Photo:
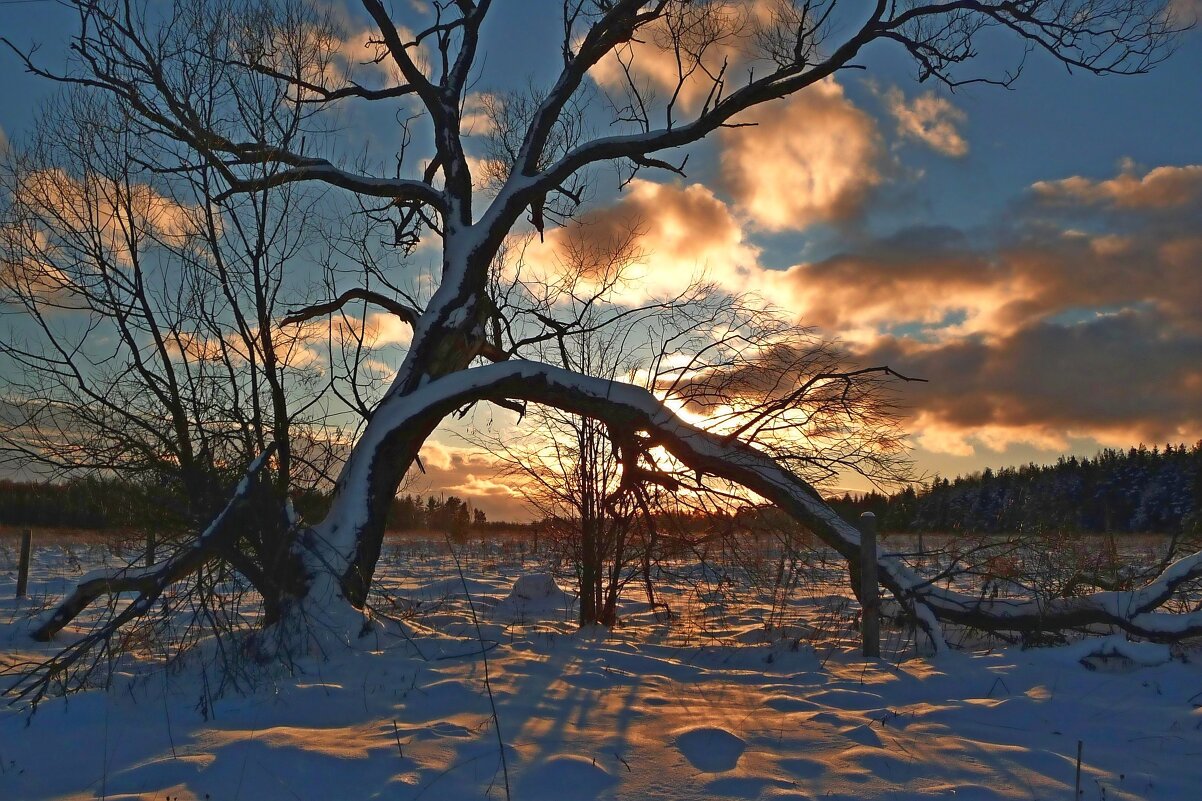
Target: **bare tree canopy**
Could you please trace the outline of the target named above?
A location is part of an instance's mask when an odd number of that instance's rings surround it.
[[[532,401],[596,419],[631,436],[623,469],[656,471],[653,449],[661,448],[696,474],[737,482],[789,512],[843,554],[853,557],[858,539],[793,467],[822,460],[809,443],[772,435],[776,423],[817,395],[836,405],[883,370],[812,369],[786,344],[761,354],[765,361],[746,370],[685,371],[649,392],[626,382],[536,360],[540,344],[581,336],[590,323],[556,304],[507,303],[515,236],[567,223],[591,197],[598,167],[616,167],[621,184],[643,170],[684,176],[687,147],[722,129],[754,124],[753,110],[861,66],[857,59],[871,48],[894,48],[911,58],[919,80],[1011,85],[1028,56],[1052,58],[1072,69],[1101,74],[1146,72],[1169,54],[1177,30],[1160,0],[976,0],[843,3],[832,0],[717,1],[569,0],[558,9],[562,30],[554,74],[540,75],[524,91],[498,91],[485,103],[485,159],[473,155],[467,98],[489,80],[487,19],[506,10],[486,0],[430,3],[424,14],[401,12],[382,0],[362,0],[374,26],[362,49],[373,80],[361,79],[338,50],[342,40],[334,17],[300,0],[133,4],[119,0],[72,0],[80,19],[67,68],[58,72],[11,38],[2,39],[32,72],[108,100],[118,110],[125,135],[153,145],[154,157],[141,162],[156,175],[205,176],[214,189],[207,203],[225,213],[247,196],[302,184],[323,185],[352,195],[361,219],[382,227],[401,255],[431,245],[440,253],[440,268],[427,299],[408,298],[371,264],[364,264],[363,284],[288,316],[309,321],[352,302],[374,302],[413,327],[406,355],[345,463],[326,519],[295,524],[290,534],[299,564],[291,606],[296,624],[319,619],[341,631],[356,632],[380,552],[387,508],[424,441],[445,415],[482,400],[513,407]],[[882,559],[881,577],[939,643],[939,617],[1005,628],[1104,618],[1146,635],[1175,636],[1202,629],[1201,621],[1163,623],[1154,613],[1163,588],[1202,570],[1199,556],[1125,601],[1085,597],[1051,610],[956,596],[925,583],[895,560]],[[354,158],[367,144],[337,123],[339,111],[354,103],[380,106],[398,118],[390,159]],[[666,401],[672,397],[700,409],[717,397],[756,398],[758,410],[725,427],[686,422]],[[595,76],[606,69],[618,78],[599,83]],[[647,68],[670,77],[652,83]]]

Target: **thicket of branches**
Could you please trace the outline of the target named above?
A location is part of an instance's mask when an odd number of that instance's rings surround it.
[[[636,305],[621,304],[620,293],[644,256],[633,249],[634,228],[607,242],[570,236],[553,277],[523,272],[521,257],[503,293],[504,309],[526,308],[556,324],[526,339],[540,361],[583,374],[643,387],[686,413],[704,420],[709,431],[753,443],[820,487],[845,472],[857,472],[881,486],[898,486],[910,476],[895,407],[895,385],[907,379],[884,367],[857,368],[842,349],[755,295],[735,295],[700,280],[671,296]],[[501,471],[540,519],[540,531],[575,568],[580,622],[613,625],[620,591],[640,576],[650,604],[656,604],[651,564],[660,558],[661,531],[686,512],[702,530],[674,538],[678,543],[699,542],[725,526],[719,521],[758,501],[736,485],[706,479],[638,435],[583,415],[538,403],[523,408],[524,435],[478,429],[469,438],[499,458]]]

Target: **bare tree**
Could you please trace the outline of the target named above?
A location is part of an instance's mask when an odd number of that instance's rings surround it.
[[[559,68],[512,117],[522,131],[504,150],[508,162],[485,197],[479,197],[464,133],[465,101],[479,74],[490,0],[431,3],[427,16],[403,27],[381,0],[363,0],[373,24],[367,57],[390,73],[372,83],[314,68],[331,49],[311,34],[313,13],[288,0],[255,4],[250,12],[224,0],[145,8],[115,0],[73,0],[82,17],[69,69],[57,73],[6,40],[32,72],[111,97],[138,134],[179,152],[178,170],[212,170],[224,186],[217,199],[304,182],[324,183],[371,201],[402,247],[432,237],[442,253],[437,287],[422,308],[394,307],[414,328],[406,357],[344,465],[327,518],[292,532],[303,568],[286,618],[302,636],[317,636],[314,619],[349,637],[362,626],[361,610],[379,557],[388,506],[423,442],[444,416],[473,402],[539,402],[602,421],[612,429],[631,432],[695,472],[737,483],[777,504],[847,557],[854,558],[859,537],[821,499],[783,456],[784,442],[767,452],[756,419],[723,434],[691,425],[643,388],[524,358],[530,349],[501,339],[506,325],[490,292],[490,276],[499,251],[525,219],[539,232],[549,225],[546,208],[583,198],[575,179],[597,165],[617,164],[627,177],[639,170],[684,171],[668,154],[726,127],[747,123],[753,110],[852,68],[869,46],[896,47],[913,58],[919,77],[956,85],[974,81],[1010,84],[1031,51],[1084,71],[1100,74],[1146,72],[1169,53],[1175,31],[1163,3],[1155,0],[959,0],[955,2],[778,2],[765,18],[743,3],[672,0],[571,0],[563,4]],[[1202,554],[1116,604],[1112,596],[1072,599],[1059,606],[965,598],[925,583],[897,561],[882,559],[881,580],[911,608],[934,642],[940,642],[938,617],[997,627],[1045,626],[1065,619],[1109,621],[1146,636],[1178,636],[1202,630],[1202,620],[1164,622],[1153,612],[1177,583],[1202,574]],[[339,154],[359,151],[351,130],[327,136],[323,124],[342,102],[400,104],[422,116],[431,158],[423,164],[404,152],[384,168],[340,163]],[[589,72],[617,57],[628,90],[610,98],[613,116],[600,135],[562,136],[564,121],[590,86]],[[273,125],[251,126],[232,112],[241,96],[207,77],[224,74],[260,89],[276,101],[306,109],[309,138],[290,136]],[[675,90],[656,100],[639,71],[640,61],[665,57],[676,67]],[[1006,41],[1016,45],[1015,69],[999,74],[971,72],[978,51]],[[227,48],[247,31],[246,13],[253,14],[258,48]],[[315,53],[301,68],[277,55],[294,41],[298,52]]]
[[[623,587],[632,580],[639,565],[649,565],[651,520],[646,488],[631,477],[632,460],[622,460],[620,444],[628,440],[596,420],[544,405],[528,404],[520,409],[524,421],[523,436],[516,438],[494,432],[477,432],[470,438],[500,458],[501,471],[542,518],[540,525],[556,554],[568,560],[576,572],[579,623],[613,625],[617,619],[617,601]],[[703,288],[693,286],[682,295],[636,307],[614,304],[613,290],[623,283],[625,268],[639,256],[634,249],[637,231],[634,227],[618,240],[592,247],[577,239],[570,242],[552,278],[523,276],[520,261],[506,283],[501,275],[492,295],[500,300],[498,311],[508,321],[537,320],[539,325],[524,331],[507,324],[505,333],[535,351],[540,359],[572,370],[612,380],[649,377],[646,350],[657,324],[684,317],[683,307],[703,301]]]
[[[273,445],[270,481],[258,483],[258,499],[270,513],[253,519],[244,515],[238,540],[222,559],[262,595],[270,618],[280,613],[282,562],[290,559],[283,509],[290,491],[311,487],[327,473],[331,456],[322,431],[324,376],[313,366],[310,348],[321,346],[276,325],[290,269],[310,236],[301,223],[305,199],[290,187],[243,194],[219,212],[213,203],[213,173],[204,169],[167,179],[156,173],[164,155],[132,132],[111,99],[75,90],[46,112],[33,142],[15,149],[0,169],[0,185],[6,200],[0,212],[0,296],[10,326],[0,341],[6,411],[0,426],[0,457],[46,478],[116,475],[144,489],[159,511],[156,527],[161,550],[170,553],[176,535],[204,528],[223,508],[246,463]],[[116,591],[101,581],[76,599]]]
[[[579,603],[578,618],[581,625],[595,624],[612,625],[617,621],[617,601],[622,588],[634,578],[647,542],[640,527],[641,519],[631,493],[617,491],[620,481],[620,464],[605,426],[590,418],[572,415],[550,408],[536,406],[527,410],[530,430],[538,431],[537,439],[510,446],[492,445],[492,449],[506,465],[500,474],[512,478],[525,500],[542,517],[538,524],[554,553],[574,566]]]
[[[518,343],[543,362],[594,377],[643,387],[711,432],[752,442],[819,486],[854,472],[882,486],[897,486],[909,477],[890,385],[907,379],[884,367],[856,368],[839,348],[753,294],[735,295],[699,279],[678,293],[633,305],[621,299],[644,255],[637,248],[641,226],[633,220],[607,240],[577,229],[563,240],[553,269],[527,268],[524,258],[515,254],[497,274],[491,292],[506,323],[498,340],[511,350]],[[543,520],[548,534],[577,571],[581,623],[614,623],[619,592],[642,569],[650,604],[656,604],[651,572],[658,520],[672,520],[672,513],[687,510],[700,518],[733,515],[760,499],[714,477],[700,474],[657,449],[647,437],[543,404],[521,406],[522,431],[477,431],[470,439],[501,458],[504,473]]]

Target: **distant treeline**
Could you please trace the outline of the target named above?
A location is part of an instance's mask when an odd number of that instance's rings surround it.
[[[137,528],[163,505],[152,501],[151,493],[145,488],[114,479],[86,478],[63,483],[18,482],[9,480],[0,481],[0,524],[15,526],[92,529],[114,529]]]
[[[456,496],[423,496],[411,494],[394,497],[388,519],[388,528],[395,530],[426,530],[456,534],[489,527],[487,516],[482,510],[473,508],[470,503]],[[325,516],[331,497],[323,492],[309,492],[294,498],[294,507],[307,520],[320,520]]]
[[[180,507],[165,489],[157,487],[147,487],[115,479],[84,478],[60,483],[0,481],[0,525],[19,527],[70,528],[96,530],[139,529],[150,527],[174,529],[188,524],[175,518],[174,510]],[[490,527],[484,512],[455,496],[445,497],[406,495],[394,499],[389,520],[390,529],[428,530],[458,534],[471,530]],[[299,493],[293,500],[297,510],[306,520],[321,520],[329,506],[329,495],[321,492]]]
[[[922,486],[887,496],[878,493],[830,499],[831,506],[851,521],[867,510],[876,513],[882,531],[1001,533],[1024,532],[1134,533],[1149,532],[1202,534],[1202,444],[1192,447],[1105,449],[1092,458],[1062,457],[1053,465],[1028,464],[948,479],[937,477]],[[92,529],[176,528],[190,525],[173,517],[180,504],[160,487],[145,487],[114,479],[88,478],[60,483],[0,481],[0,525]],[[456,534],[516,526],[511,523],[490,523],[483,512],[461,498],[409,494],[394,499],[388,525],[395,530],[426,530]],[[329,506],[329,494],[309,491],[293,497],[297,510],[307,520],[321,520]]]
[[[951,480],[937,477],[918,489],[910,488],[890,496],[874,493],[856,498],[847,495],[831,502],[849,520],[867,510],[875,513],[883,531],[1002,533],[1078,532],[1083,533],[1202,533],[1202,441],[1191,449],[1183,445],[1158,448],[1105,449],[1092,458],[1062,457],[1053,465],[1029,465],[985,471]]]

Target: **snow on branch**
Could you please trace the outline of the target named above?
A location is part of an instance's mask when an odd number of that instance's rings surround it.
[[[815,489],[766,452],[684,422],[646,389],[617,381],[588,376],[543,363],[514,360],[461,371],[427,383],[407,395],[390,398],[379,407],[339,481],[341,492],[326,522],[343,536],[329,537],[340,565],[348,564],[355,532],[367,515],[369,475],[392,433],[409,426],[425,425],[472,401],[499,399],[537,402],[598,419],[622,430],[644,432],[652,445],[660,445],[691,469],[738,483],[779,506],[850,561],[858,558],[859,532],[829,507]],[[1130,592],[1100,592],[1080,597],[1036,600],[977,597],[934,586],[895,557],[882,554],[878,563],[882,583],[900,600],[939,649],[943,643],[939,622],[953,622],[993,631],[1040,631],[1108,624],[1144,638],[1169,641],[1202,633],[1202,612],[1181,615],[1156,612],[1183,582],[1202,577],[1202,552],[1181,559],[1144,587]]]
[[[255,484],[255,479],[277,448],[272,443],[251,464],[224,508],[191,544],[161,564],[141,568],[127,567],[112,571],[94,571],[82,577],[70,595],[61,602],[50,615],[38,624],[31,635],[35,640],[47,641],[102,595],[115,596],[124,593],[138,593],[138,597],[120,614],[100,629],[67,649],[72,651],[85,642],[91,644],[112,633],[124,623],[147,610],[169,585],[198,569],[215,555],[214,548],[230,531],[229,523],[236,508],[248,498]]]

